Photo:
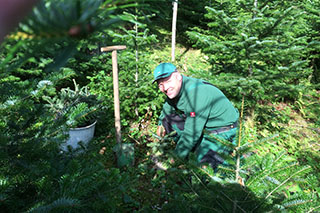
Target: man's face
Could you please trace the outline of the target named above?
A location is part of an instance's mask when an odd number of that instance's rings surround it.
[[[182,82],[182,77],[178,72],[174,72],[168,77],[160,79],[157,81],[160,91],[167,95],[168,98],[171,99],[175,98],[179,93],[181,88]]]

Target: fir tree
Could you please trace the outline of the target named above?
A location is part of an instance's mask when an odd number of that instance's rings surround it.
[[[209,56],[209,60],[212,66],[212,71],[216,78],[213,82],[223,89],[230,97],[234,98],[241,97],[241,92],[254,98],[252,100],[267,99],[275,100],[288,99],[294,99],[298,93],[307,89],[308,79],[312,72],[308,66],[309,62],[307,56],[310,50],[309,45],[309,39],[304,33],[308,28],[305,22],[305,11],[302,6],[302,2],[293,2],[285,1],[281,2],[243,1],[231,1],[223,3],[219,1],[213,1],[210,7],[207,7],[208,29],[194,28],[194,30],[187,33],[192,41],[193,40],[195,47],[201,48],[203,52]],[[218,81],[225,82],[222,84]],[[247,103],[251,105],[255,103]]]

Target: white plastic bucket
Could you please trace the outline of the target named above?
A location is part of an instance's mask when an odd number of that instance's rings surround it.
[[[93,138],[95,129],[96,121],[94,123],[88,126],[79,128],[73,128],[69,130],[69,138],[65,144],[62,144],[62,148],[65,152],[66,151],[69,149],[66,147],[70,146],[74,149],[79,147],[79,142],[82,141],[83,145],[87,145],[89,141]]]

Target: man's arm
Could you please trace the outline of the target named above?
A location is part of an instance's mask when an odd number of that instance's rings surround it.
[[[192,101],[187,109],[185,113],[187,117],[183,131],[175,149],[176,154],[180,157],[183,158],[187,157],[189,153],[198,143],[203,132],[206,123],[211,111],[211,107],[213,103],[212,99],[205,89],[205,87],[197,87],[197,88],[189,92],[189,100]]]
[[[172,113],[173,111],[173,107],[166,102],[165,102],[162,109],[161,113],[159,117],[158,125],[157,130],[157,135],[161,137],[164,137],[166,134],[166,132],[163,126],[162,125],[162,121],[165,116]]]

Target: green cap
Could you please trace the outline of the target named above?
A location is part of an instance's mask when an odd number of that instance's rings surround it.
[[[176,71],[176,67],[173,64],[169,63],[162,63],[160,64],[155,68],[154,73],[154,79],[153,83],[158,80],[162,78],[165,78],[169,76],[174,72]]]

